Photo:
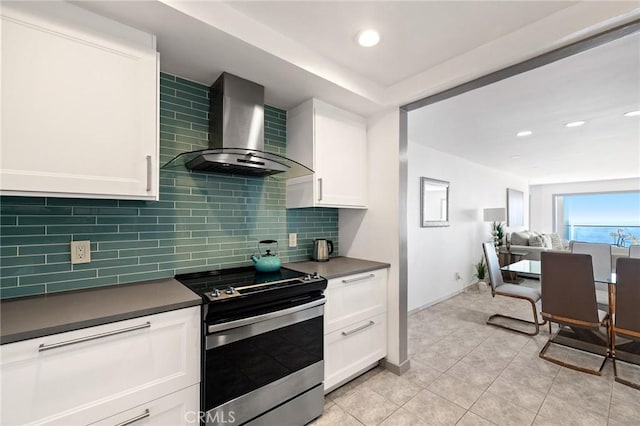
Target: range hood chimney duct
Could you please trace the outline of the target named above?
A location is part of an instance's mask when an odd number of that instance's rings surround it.
[[[288,172],[295,166],[293,161],[281,156],[264,152],[264,87],[258,84],[225,72],[223,72],[210,89],[210,132],[209,149],[198,152],[196,156],[185,163],[186,167],[192,170],[220,173],[229,173],[259,177]]]
[[[209,148],[237,148],[264,151],[264,87],[258,84],[225,72],[214,82],[210,89],[210,137]]]

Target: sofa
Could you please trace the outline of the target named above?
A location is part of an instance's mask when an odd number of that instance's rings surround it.
[[[570,251],[570,245],[568,241],[560,239],[557,233],[544,234],[526,230],[516,232],[508,233],[506,237],[510,244],[510,248],[511,252],[527,252],[523,259],[534,260],[540,260],[540,252],[551,250],[560,251]]]
[[[540,253],[543,251],[553,250],[558,251],[571,251],[571,242],[560,238],[556,233],[543,234],[532,231],[526,231],[513,232],[507,235],[507,239],[510,243],[510,250],[513,252],[528,252],[522,259],[536,260],[540,260]],[[625,247],[612,246],[612,266],[614,270],[618,257],[629,257],[629,249]]]

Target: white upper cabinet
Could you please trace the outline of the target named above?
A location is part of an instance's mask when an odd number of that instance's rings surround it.
[[[1,11],[2,67],[1,87],[2,139],[0,167],[0,190],[6,195],[23,195],[157,200],[158,196],[159,159],[158,118],[159,66],[154,37],[64,2],[4,3]]]
[[[314,207],[366,208],[366,176],[367,172],[366,125],[364,118],[315,99],[311,99],[289,111],[287,115],[287,156],[314,170],[314,175],[300,178],[289,179],[287,183],[287,208]]]

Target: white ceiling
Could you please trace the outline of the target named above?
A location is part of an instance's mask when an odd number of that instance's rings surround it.
[[[390,86],[473,49],[576,3],[559,1],[549,2],[471,2],[467,1],[377,2],[344,2],[238,1],[228,3],[233,8],[342,66],[351,70],[381,86]],[[374,48],[364,49],[355,43],[356,33],[367,28],[377,28],[382,36],[380,44]]]
[[[640,34],[637,33],[550,64],[422,108],[409,113],[409,140],[513,174],[526,177],[532,184],[636,177],[640,176],[640,117],[624,117],[623,113],[640,109]],[[582,127],[566,128],[565,123],[579,120],[587,121]],[[534,134],[526,137],[517,137],[516,132],[529,129]]]
[[[287,110],[312,96],[365,116],[408,103],[640,17],[640,4],[636,1],[443,1],[391,2],[381,1],[357,2],[259,1],[243,2],[160,0],[148,1],[74,1],[79,5],[95,12],[156,35],[163,71],[209,85],[224,70],[264,85],[267,104]],[[525,108],[533,99],[508,96],[500,102],[482,103],[482,112],[489,114],[494,108],[496,116]],[[383,36],[379,46],[365,50],[355,44],[355,33],[369,25],[379,28]],[[499,137],[501,133],[513,133],[502,126],[506,121],[496,120],[492,134],[485,139],[513,143]],[[496,148],[496,156],[506,148],[496,143],[479,154]],[[565,98],[556,99],[555,109],[562,112]],[[472,161],[488,163],[480,156]],[[585,125],[583,132],[594,127]]]

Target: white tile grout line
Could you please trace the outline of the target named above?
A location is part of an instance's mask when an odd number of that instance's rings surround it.
[[[475,415],[493,424],[496,424],[490,420],[483,417],[471,411],[471,407],[482,397],[500,375],[508,366],[515,358],[519,352],[519,350],[512,360],[507,364],[490,384],[486,388],[468,409],[462,407],[453,401],[451,401],[445,397],[441,396],[444,399],[456,405],[465,410],[465,412],[456,423],[457,425],[466,414],[470,412]],[[484,343],[490,338],[498,332],[492,329],[492,333],[479,343],[465,355],[458,359],[455,364],[454,364],[443,372],[438,371],[441,373],[434,381],[435,381],[460,362],[462,362],[462,359],[478,347]],[[433,343],[435,344],[441,340],[452,335],[456,332],[454,330],[448,334],[443,336]],[[473,310],[467,307],[461,307],[460,309]],[[421,388],[424,390],[428,390],[427,387]],[[442,315],[440,312],[438,315]],[[439,396],[441,395],[435,394]],[[427,310],[428,308],[424,309]]]
[[[469,409],[465,409],[465,414],[460,418],[456,424],[461,421],[462,418],[469,412],[483,419],[492,423],[492,421],[481,416],[471,411],[471,407],[488,391],[491,386],[511,364],[515,359],[522,351],[527,344],[531,341],[533,341],[533,337],[531,337],[528,342],[527,342],[519,349],[506,366],[502,368],[500,372],[496,377],[486,388],[478,398],[477,398]],[[467,353],[467,355],[485,342],[490,338],[497,333],[497,329],[495,332],[491,334]],[[453,366],[449,367],[446,371],[441,373],[440,377],[456,365],[457,363],[462,361],[463,357],[456,362]],[[534,416],[532,424],[537,416],[540,409],[544,403],[544,399]],[[473,310],[467,307],[463,307],[460,309]],[[551,386],[545,395],[545,401],[548,394]],[[556,371],[556,375],[554,378],[554,383],[558,373]],[[449,400],[443,397],[445,399],[455,404],[455,402]],[[443,337],[439,340],[452,334],[453,332],[448,335]],[[465,407],[460,407],[463,408]]]
[[[609,408],[607,417],[607,421],[609,422],[611,418],[611,411],[612,407],[614,390],[615,384],[615,378],[611,387],[611,390],[609,402]],[[616,344],[612,345],[615,346],[615,345]]]
[[[547,390],[545,394],[545,396],[542,402],[538,408],[536,412],[536,414],[532,422],[533,424],[535,421],[538,417],[540,413],[540,411],[547,399],[552,388],[556,381],[558,376],[559,376],[560,368],[557,368],[553,380],[551,384]],[[548,335],[549,333],[549,329],[545,326],[545,331]],[[535,337],[531,336],[533,337],[529,340],[531,341],[535,341]],[[524,347],[520,350],[524,349]]]
[[[500,370],[500,373],[487,386],[480,396],[474,401],[474,404],[486,393],[491,386],[515,360],[519,354],[523,353],[524,348],[531,342],[536,340],[531,336],[526,343],[522,346],[510,360],[508,364]],[[439,378],[460,362],[466,356],[493,336],[497,334],[497,329],[494,333],[489,334],[486,338],[476,345],[450,367],[443,372],[438,370],[439,374],[434,381]],[[545,397],[537,410],[532,422],[535,422],[536,418],[538,418],[540,411],[559,375],[562,367],[561,367],[556,370],[553,379],[553,381],[545,393]],[[401,405],[395,404],[398,408],[382,419],[380,424],[397,412],[401,408],[414,398],[414,396]],[[453,335],[457,330],[453,330],[437,338],[432,344],[433,346],[444,339]],[[473,412],[470,407],[469,409],[465,409],[465,413],[460,418],[457,423],[469,412],[493,424],[493,422]],[[357,388],[361,386],[366,386],[366,383],[376,375],[374,375],[355,387],[345,395],[351,394]],[[609,414],[606,419],[610,419],[609,418],[613,396],[613,384],[611,390],[609,408]],[[425,387],[419,384],[412,382],[414,384],[421,390],[419,392],[427,390],[428,386]],[[353,416],[340,405],[336,403],[343,411],[359,422],[359,420]],[[459,309],[474,311],[472,308],[465,306],[460,306]],[[391,403],[386,397],[384,397],[369,387],[367,388]],[[460,406],[452,401],[444,397],[442,398],[456,405]],[[441,317],[443,314],[436,311],[437,317]],[[429,310],[427,308],[420,311],[420,312]],[[410,315],[413,316],[419,313],[417,312]]]

